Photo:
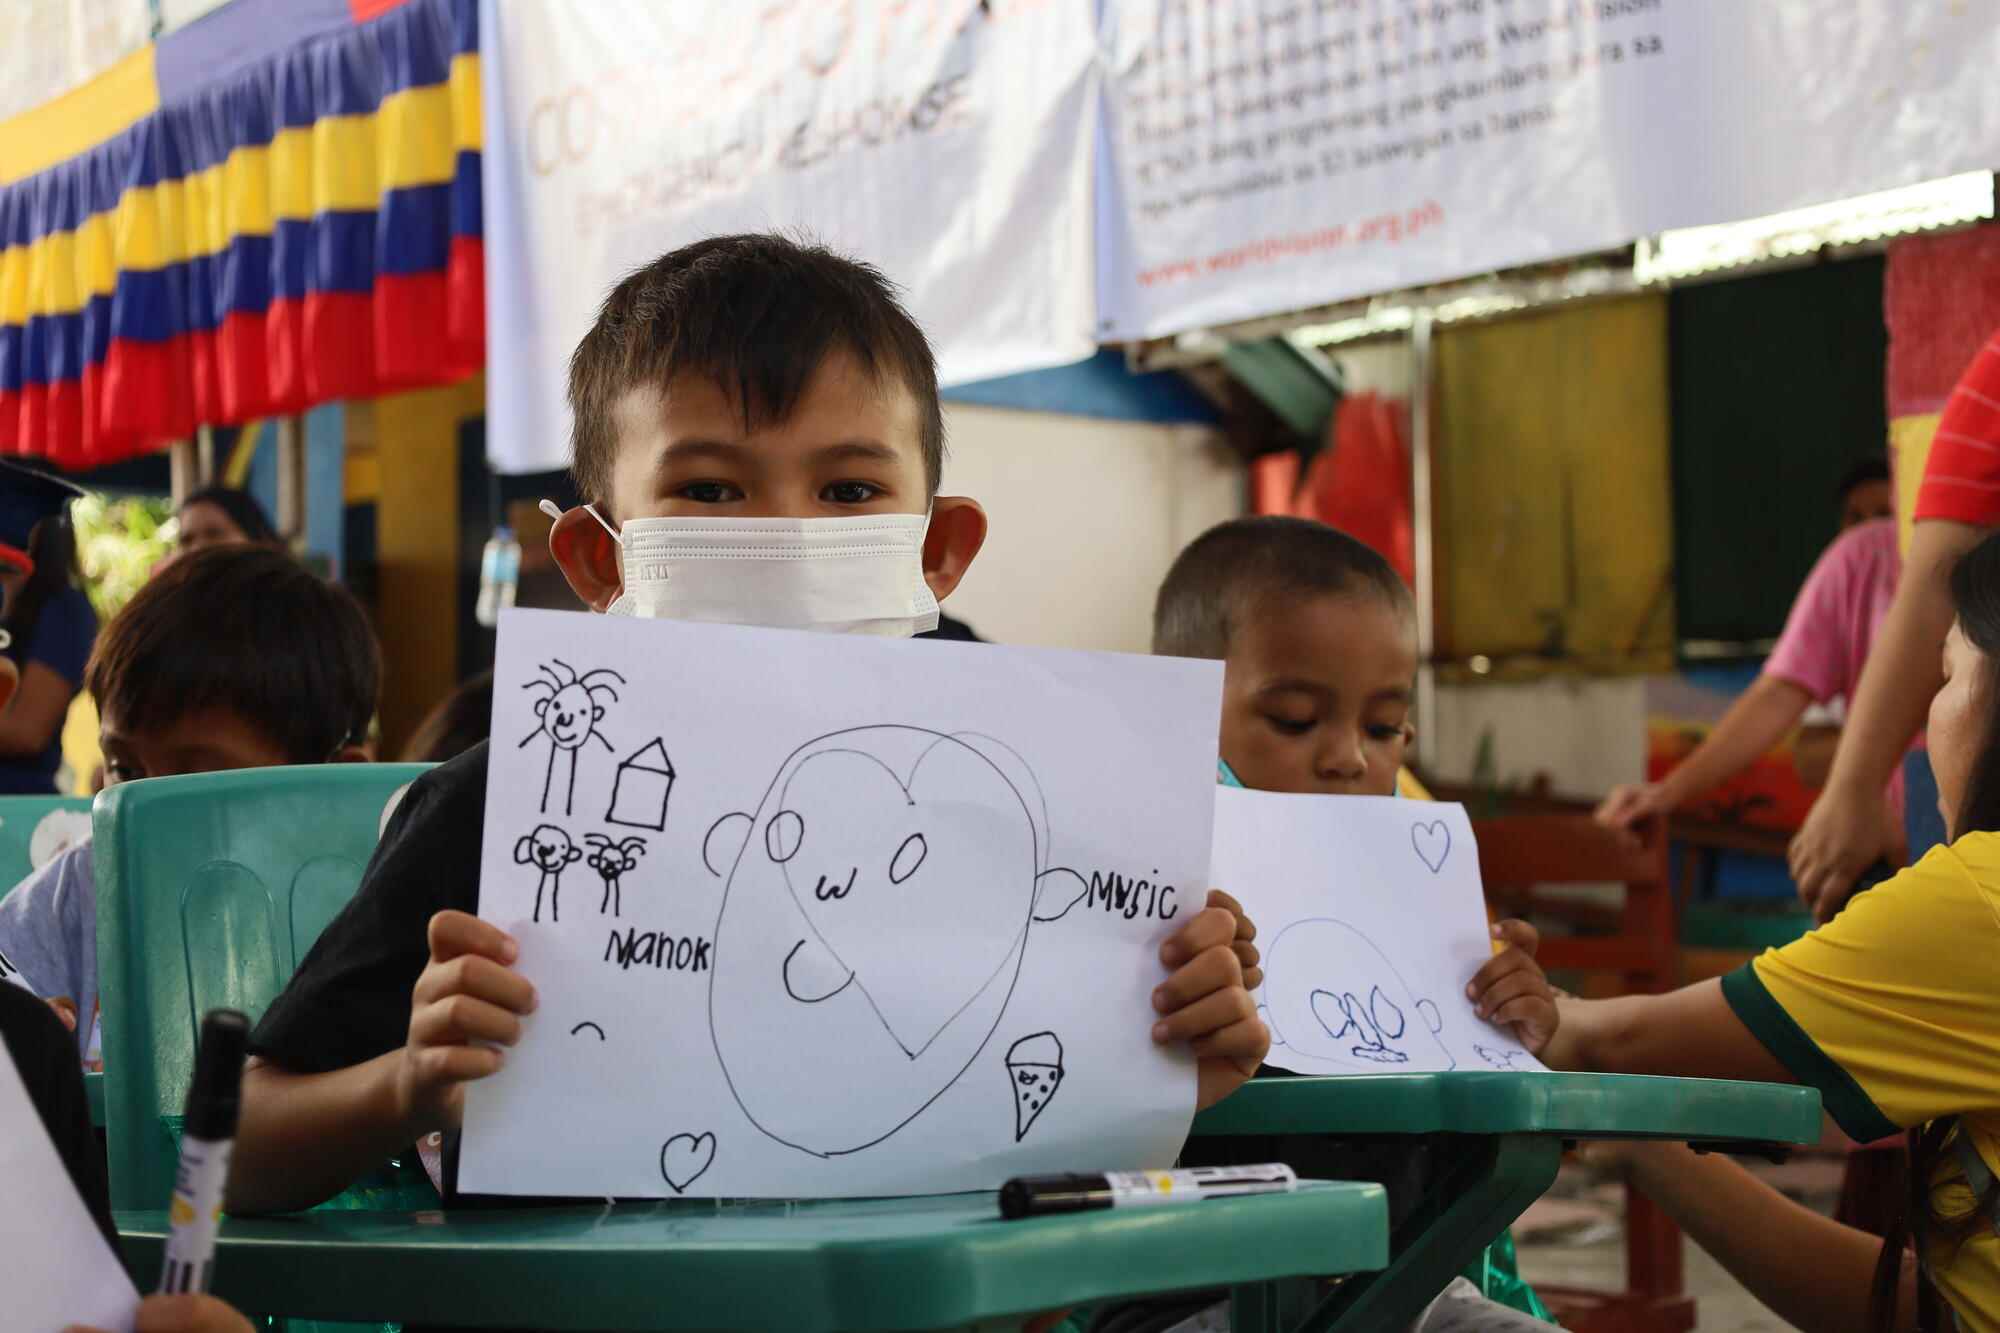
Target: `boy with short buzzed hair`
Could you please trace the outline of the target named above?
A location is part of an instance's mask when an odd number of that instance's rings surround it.
[[[878,271],[823,249],[768,235],[714,237],[665,254],[614,288],[572,358],[573,468],[585,506],[559,515],[550,547],[580,599],[597,612],[899,636],[927,631],[985,540],[986,516],[973,499],[938,495],[945,440],[930,345]],[[460,1126],[465,1085],[497,1071],[537,1001],[532,985],[514,969],[516,941],[476,915],[488,760],[484,744],[419,780],[399,807],[352,903],[322,936],[254,1034],[228,1200],[237,1212],[301,1207],[325,1198],[416,1141]],[[1202,1105],[1218,1100],[1252,1073],[1269,1045],[1243,982],[1256,961],[1252,927],[1216,897],[1161,948],[1162,980],[1145,1020],[1158,1043],[1189,1043],[1197,1057]],[[456,1133],[445,1150],[445,1193],[455,1199]]]
[[[1332,526],[1295,517],[1265,516],[1226,521],[1197,538],[1174,561],[1155,599],[1154,653],[1224,661],[1225,677],[1219,750],[1221,783],[1266,791],[1344,796],[1426,796],[1402,766],[1415,734],[1411,713],[1418,660],[1413,596],[1379,552]],[[1528,1049],[1538,1050],[1554,1029],[1553,994],[1532,954],[1538,938],[1527,923],[1509,920],[1493,928],[1499,950],[1468,988],[1484,1018],[1510,1027]],[[1256,1150],[1261,1158],[1314,1161],[1313,1173],[1347,1178],[1380,1169],[1375,1150],[1354,1158],[1340,1145],[1291,1140]],[[1504,1239],[1482,1266],[1487,1297],[1501,1296],[1514,1310],[1498,1312],[1502,1329],[1517,1310],[1546,1315],[1532,1291],[1513,1274],[1511,1241]]]

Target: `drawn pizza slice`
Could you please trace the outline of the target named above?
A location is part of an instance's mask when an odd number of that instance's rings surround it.
[[[1017,1143],[1022,1139],[1059,1088],[1064,1074],[1061,1043],[1052,1032],[1040,1032],[1017,1040],[1008,1050],[1005,1063],[1014,1093]]]

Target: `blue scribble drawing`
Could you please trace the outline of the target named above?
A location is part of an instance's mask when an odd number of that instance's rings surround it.
[[[1322,989],[1313,990],[1310,1001],[1314,1016],[1330,1038],[1338,1042],[1354,1034],[1350,1053],[1357,1058],[1385,1064],[1405,1064],[1409,1058],[1400,1048],[1389,1044],[1405,1036],[1407,1024],[1403,1011],[1376,986],[1370,992],[1365,1007],[1353,993],[1336,994]]]
[[[1481,1058],[1495,1069],[1511,1072],[1532,1072],[1536,1067],[1533,1056],[1525,1050],[1500,1050],[1476,1043],[1473,1049]]]
[[[1412,845],[1418,857],[1434,875],[1440,873],[1450,854],[1452,845],[1450,828],[1443,820],[1413,823],[1411,834]]]
[[[1457,1060],[1442,1038],[1443,1018],[1435,1002],[1414,992],[1394,965],[1365,934],[1342,921],[1311,917],[1286,926],[1273,941],[1265,959],[1266,979],[1260,994],[1260,1010],[1271,1031],[1273,1046],[1363,1071],[1380,1072],[1382,1066],[1415,1065],[1426,1070],[1455,1070]],[[1284,1066],[1284,1056],[1274,1051],[1272,1063]]]

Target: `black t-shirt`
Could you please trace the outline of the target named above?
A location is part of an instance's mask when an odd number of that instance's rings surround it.
[[[102,1151],[92,1126],[74,1039],[46,1003],[16,985],[0,983],[0,1038],[17,1066],[27,1091],[76,1188],[107,1241],[116,1249],[117,1239],[110,1211]]]
[[[322,1073],[354,1066],[402,1047],[407,1041],[414,988],[429,960],[428,925],[435,913],[450,909],[476,914],[489,748],[484,742],[415,781],[389,823],[353,899],[325,930],[251,1035],[251,1053],[293,1073]],[[456,1135],[452,1135],[446,1151],[446,1199],[453,1202],[456,1171]]]

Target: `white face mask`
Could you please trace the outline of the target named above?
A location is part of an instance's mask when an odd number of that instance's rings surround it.
[[[938,605],[923,577],[922,553],[929,515],[891,514],[812,519],[671,517],[632,519],[615,531],[591,505],[583,506],[621,546],[622,591],[607,614],[905,638],[937,628]],[[560,518],[560,510],[545,500],[542,509]]]

